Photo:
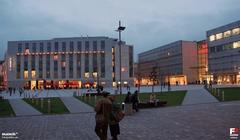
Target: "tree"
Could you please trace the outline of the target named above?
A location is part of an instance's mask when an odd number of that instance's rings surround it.
[[[154,91],[154,87],[155,83],[157,80],[157,74],[156,69],[157,71],[157,66],[154,66],[152,69],[152,71],[149,77],[150,77],[150,79],[152,82],[152,94]]]

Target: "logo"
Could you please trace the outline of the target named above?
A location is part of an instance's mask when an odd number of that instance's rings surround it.
[[[239,133],[239,129],[237,128],[230,128],[230,139],[238,139]]]
[[[2,139],[18,139],[18,135],[17,137],[18,133],[19,132],[14,132],[10,133],[2,133]]]

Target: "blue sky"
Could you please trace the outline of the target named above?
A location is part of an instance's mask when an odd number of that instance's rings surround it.
[[[166,44],[178,40],[201,40],[205,38],[207,30],[235,21],[240,20],[240,0],[169,0],[167,1],[153,0],[76,0],[0,0],[0,58],[3,59],[4,53],[6,51],[7,41],[18,40],[49,39],[57,37],[97,36],[107,36],[117,38],[118,34],[114,31],[118,25],[118,20],[121,20],[123,25],[126,26],[126,30],[123,32],[122,37],[128,44],[133,44],[135,48],[135,60],[138,53]]]

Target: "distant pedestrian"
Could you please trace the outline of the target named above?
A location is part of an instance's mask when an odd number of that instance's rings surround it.
[[[139,102],[138,95],[138,91],[136,90],[132,96],[131,100],[132,102],[132,106],[135,111],[138,112],[138,106]]]
[[[12,94],[12,88],[11,87],[7,88],[9,89],[10,97]]]
[[[15,95],[16,88],[13,88],[13,92]]]
[[[131,92],[128,92],[126,97],[125,98],[124,103],[126,104],[127,103],[131,103]]]
[[[24,92],[23,89],[24,88],[19,88],[18,90],[21,98],[22,93]]]
[[[111,102],[107,97],[109,93],[108,92],[104,92],[102,93],[103,97],[103,98],[99,100],[96,104],[95,108],[96,116],[95,115],[96,122],[95,131],[97,135],[100,139],[101,140],[107,140],[107,133],[109,122],[110,114],[112,111],[112,104]]]

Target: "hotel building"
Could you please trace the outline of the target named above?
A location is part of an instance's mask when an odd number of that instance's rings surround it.
[[[164,82],[170,82],[171,85],[179,84],[182,85],[189,83],[195,83],[198,78],[198,70],[197,68],[198,64],[197,51],[196,42],[188,41],[183,41],[181,40],[165,45],[159,47],[139,54],[138,57],[138,74],[141,78],[141,84],[143,85],[152,84],[151,76],[154,71],[155,75],[155,76],[157,80],[157,83]]]
[[[208,41],[207,41],[209,49],[208,57],[209,69],[209,73],[213,75],[213,80],[218,83],[220,84],[227,83],[240,83],[240,21],[238,21],[207,31],[207,35]]]
[[[119,78],[120,80],[119,72],[120,74],[119,59],[119,47],[117,39],[105,37],[75,37],[73,38],[56,38],[49,40],[14,41],[9,41],[5,60],[7,63],[7,87],[24,87],[31,88],[35,87],[42,88],[78,88],[83,87],[96,86],[98,83],[104,87],[111,87],[120,84]],[[133,46],[129,45],[122,41],[121,50],[121,56],[122,65],[121,69],[122,85],[133,85]]]

